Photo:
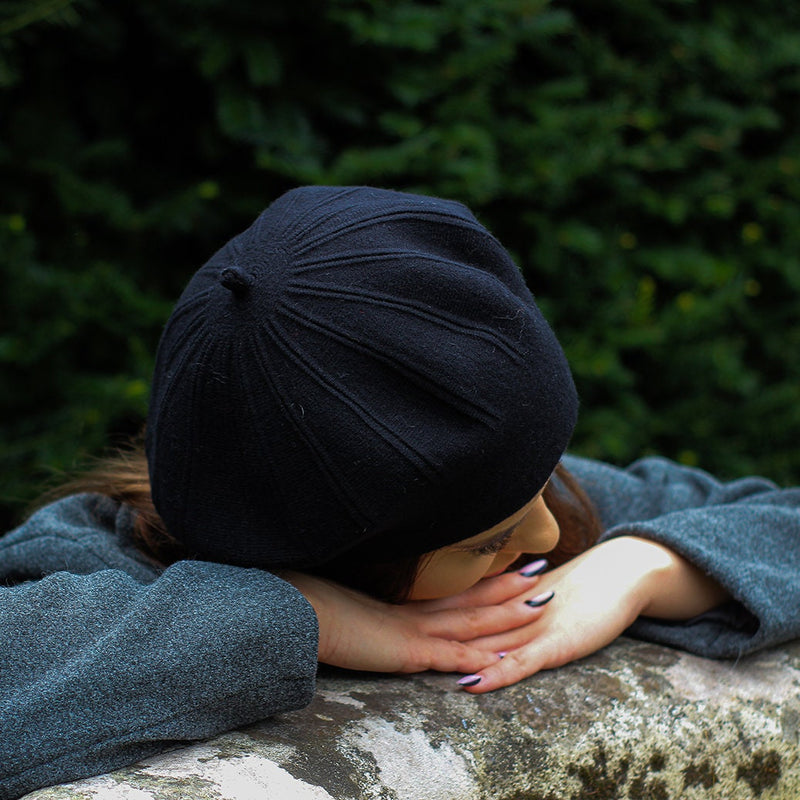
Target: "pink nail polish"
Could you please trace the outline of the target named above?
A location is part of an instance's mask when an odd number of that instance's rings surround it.
[[[474,686],[478,684],[482,680],[481,676],[475,675],[469,675],[463,677],[457,681],[458,685],[463,686]]]
[[[497,654],[500,659],[502,659],[507,655],[507,651],[500,651],[502,652],[498,652]]]
[[[524,577],[532,577],[540,574],[547,569],[548,563],[545,559],[540,559],[530,563],[518,570],[519,574]]]
[[[544,605],[552,600],[554,596],[554,592],[550,590],[525,601],[525,604],[533,608],[537,608]]]

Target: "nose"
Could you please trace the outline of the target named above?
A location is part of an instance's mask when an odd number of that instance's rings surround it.
[[[560,535],[558,523],[541,495],[533,504],[523,520],[510,539],[507,547],[519,552],[542,553],[553,549],[557,543]]]

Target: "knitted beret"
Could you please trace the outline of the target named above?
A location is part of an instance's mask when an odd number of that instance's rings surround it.
[[[508,253],[461,203],[366,187],[314,187],[297,188],[280,197],[246,230],[220,249],[190,280],[165,327],[158,350],[148,420],[146,445],[154,503],[169,531],[198,558],[264,568],[317,566],[349,550],[377,560],[420,554],[482,532],[515,512],[543,487],[566,447],[576,421],[577,397],[565,356]]]

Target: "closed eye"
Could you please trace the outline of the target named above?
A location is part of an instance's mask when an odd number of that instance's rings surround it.
[[[489,555],[499,553],[510,539],[514,532],[515,527],[508,531],[500,538],[482,545],[478,547],[470,548],[470,552],[476,555]]]

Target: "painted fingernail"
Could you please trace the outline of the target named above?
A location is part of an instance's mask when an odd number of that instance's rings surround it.
[[[475,675],[468,675],[458,680],[458,685],[468,687],[477,685],[482,680],[481,676]]]
[[[544,605],[554,598],[554,591],[551,590],[527,600],[523,602],[530,607],[536,608]]]
[[[497,654],[500,659],[502,659],[507,655],[507,651],[500,651],[502,652],[498,652]]]
[[[517,571],[522,577],[532,577],[542,573],[547,569],[548,563],[546,559],[540,559],[530,563]]]

